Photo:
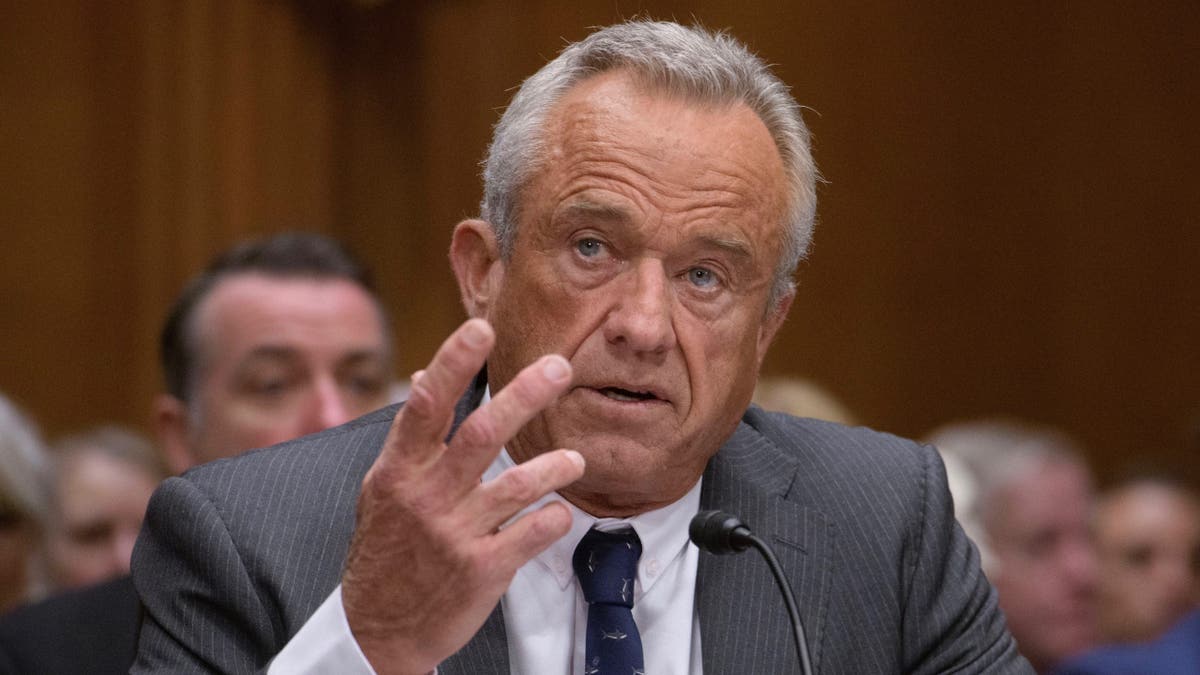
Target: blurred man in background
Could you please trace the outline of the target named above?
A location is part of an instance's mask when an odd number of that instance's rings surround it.
[[[315,234],[284,234],[241,245],[218,257],[186,287],[171,308],[161,335],[161,357],[167,391],[154,402],[154,423],[171,470],[179,473],[198,464],[335,426],[387,404],[392,382],[391,328],[368,271],[336,242]],[[51,599],[0,619],[0,672],[127,673],[136,648],[139,604],[128,575],[117,580]]]
[[[1099,611],[1101,639],[1106,643],[1142,642],[1157,638],[1195,607],[1200,596],[1200,499],[1183,484],[1162,475],[1144,475],[1122,482],[1103,494],[1096,513],[1096,539],[1100,562]]]
[[[1101,637],[1108,646],[1092,651],[1064,665],[1057,675],[1200,675],[1200,612],[1196,608],[1198,575],[1200,571],[1200,501],[1186,485],[1164,474],[1147,474],[1128,478],[1104,493],[1096,513],[1096,539],[1100,557],[1099,612]]]
[[[387,318],[367,271],[333,241],[315,235],[287,234],[236,248],[216,261],[186,288],[170,312],[161,338],[162,361],[167,391],[155,401],[155,424],[169,461],[177,472],[199,463],[274,444],[337,425],[386,404],[392,380],[390,338]]]
[[[1047,672],[1059,663],[1096,645],[1095,602],[1098,566],[1090,532],[1090,515],[1093,504],[1090,474],[1073,442],[1059,431],[1009,420],[987,420],[950,425],[934,431],[928,439],[944,457],[957,517],[980,549],[985,573],[996,588],[1000,604],[1019,649],[1039,672]]]

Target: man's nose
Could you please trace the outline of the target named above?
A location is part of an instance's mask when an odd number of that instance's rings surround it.
[[[319,379],[314,386],[314,397],[307,415],[304,433],[312,433],[337,426],[352,419],[342,391],[335,378],[331,375]]]
[[[634,262],[629,270],[622,274],[621,283],[615,285],[614,291],[619,296],[610,300],[612,307],[606,319],[604,334],[609,343],[627,348],[638,353],[661,354],[673,348],[676,343],[672,314],[673,308],[672,288],[662,262],[656,259],[642,259]]]
[[[1091,592],[1098,581],[1099,570],[1096,553],[1089,539],[1081,538],[1068,544],[1064,562],[1068,576],[1078,588]]]

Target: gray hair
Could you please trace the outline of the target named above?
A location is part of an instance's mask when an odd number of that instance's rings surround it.
[[[964,530],[979,548],[984,571],[993,574],[995,562],[987,544],[987,533],[999,506],[994,499],[998,491],[1027,477],[1030,472],[1050,463],[1074,464],[1087,468],[1076,441],[1058,429],[1007,418],[992,418],[950,424],[934,430],[925,440],[938,448],[946,467],[950,490],[955,503],[955,514]]]
[[[47,584],[44,538],[49,516],[48,463],[41,437],[35,424],[8,399],[0,393],[0,526],[15,523],[29,527],[35,538],[32,551],[26,561],[25,587],[21,593],[22,599],[28,601],[38,599],[46,592]]]
[[[41,437],[35,425],[8,399],[0,393],[0,514],[19,517],[41,528],[48,513],[47,482],[49,467]]]
[[[640,82],[670,95],[705,103],[744,103],[760,117],[771,135],[784,165],[789,188],[782,254],[774,275],[770,297],[772,307],[795,288],[792,275],[809,248],[814,224],[818,174],[811,153],[809,132],[802,119],[800,106],[792,97],[787,86],[771,72],[767,64],[736,39],[724,33],[667,22],[632,21],[604,28],[565,48],[560,55],[524,82],[495,128],[488,154],[483,164],[484,196],[481,208],[482,218],[490,222],[497,236],[502,258],[509,258],[515,242],[519,191],[546,160],[545,122],[553,107],[573,86],[590,77],[616,69],[629,70]]]

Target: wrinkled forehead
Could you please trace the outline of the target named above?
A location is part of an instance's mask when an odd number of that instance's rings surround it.
[[[595,75],[575,84],[551,109],[541,128],[541,157],[525,184],[526,200],[537,196],[526,191],[548,175],[553,179],[562,168],[580,158],[599,159],[620,156],[651,179],[667,177],[688,178],[716,172],[734,176],[752,186],[744,192],[755,202],[761,202],[762,212],[771,214],[780,226],[784,225],[789,191],[783,159],[767,127],[753,110],[736,98],[709,99],[690,96],[638,80],[625,71],[618,70]]]

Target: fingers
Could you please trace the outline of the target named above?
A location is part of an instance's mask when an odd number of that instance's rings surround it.
[[[553,502],[527,514],[493,536],[493,563],[500,569],[515,571],[567,533],[571,526],[571,516],[566,504]]]
[[[381,454],[381,459],[390,456],[405,457],[417,462],[433,461],[441,452],[445,435],[452,422],[456,403],[473,378],[482,367],[495,339],[494,332],[488,323],[481,319],[473,319],[466,322],[443,343],[428,366],[413,382],[408,401],[397,416]]]
[[[565,359],[557,355],[546,355],[525,368],[501,391],[493,393],[489,402],[475,411],[461,424],[450,444],[452,449],[443,457],[444,469],[452,475],[476,481],[494,459],[500,448],[506,443],[531,419],[550,404],[570,386],[572,368]]]
[[[549,493],[560,489],[583,477],[585,466],[584,458],[574,450],[556,450],[536,457],[519,465],[510,468],[494,479],[481,485],[473,495],[474,502],[471,511],[476,514],[471,523],[474,533],[482,535],[493,531],[522,509]]]

